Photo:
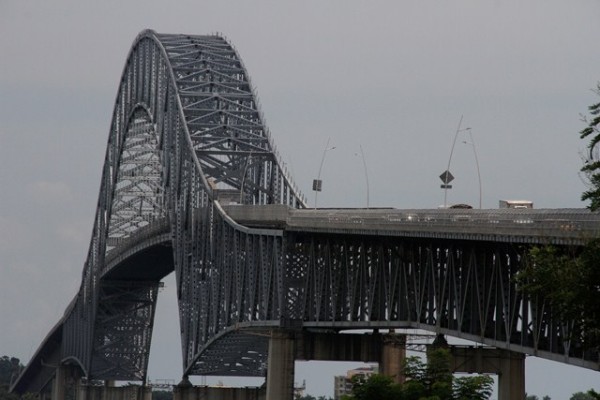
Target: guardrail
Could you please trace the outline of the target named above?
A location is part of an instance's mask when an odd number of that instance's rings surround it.
[[[131,236],[120,238],[107,238],[107,248],[110,246],[105,257],[105,265],[108,265],[122,255],[126,250],[139,245],[153,238],[169,233],[171,228],[169,219],[166,217],[152,221],[152,222],[147,225],[135,231]]]
[[[280,206],[231,206],[226,211],[239,223],[250,226],[275,227],[295,231],[303,230],[334,233],[352,233],[426,237],[463,238],[471,239],[525,242],[543,242],[580,244],[592,238],[600,237],[600,214],[591,212],[586,209],[501,209],[485,210],[443,209],[409,209],[401,210],[388,208],[376,209],[285,209]]]

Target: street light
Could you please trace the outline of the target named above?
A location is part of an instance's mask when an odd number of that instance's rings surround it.
[[[370,195],[369,184],[368,173],[366,161],[364,155],[363,149],[361,145],[359,145],[360,149],[360,153],[362,160],[365,177],[366,185],[366,207],[368,210],[369,206],[369,193]],[[356,152],[355,155],[359,155]]]
[[[317,179],[313,180],[313,191],[315,191],[315,196],[314,207],[316,210],[317,206],[317,198],[318,192],[322,191],[322,182],[320,178],[322,169],[325,159],[326,153],[330,150],[332,150],[336,148],[335,146],[329,147],[330,138],[328,138],[326,145],[323,151],[322,157],[318,173]]]
[[[469,135],[471,142],[463,141],[464,144],[467,144],[472,146],[474,154],[476,165],[478,177],[479,189],[479,209],[483,208],[482,207],[482,184],[481,179],[480,170],[476,148],[476,147],[472,134],[472,133],[469,129]]]
[[[446,171],[444,171],[440,177],[444,183],[440,187],[444,189],[444,208],[447,208],[447,189],[453,187],[449,184],[454,178],[449,171],[454,150],[457,138],[459,133],[465,131],[470,131],[471,127],[461,129],[461,127],[463,116],[461,115],[457,129],[455,133],[450,153],[447,167]]]

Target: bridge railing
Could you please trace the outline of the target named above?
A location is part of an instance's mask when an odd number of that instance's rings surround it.
[[[112,247],[107,252],[105,259],[105,265],[110,265],[115,260],[120,257],[125,250],[132,248],[154,238],[161,236],[170,232],[171,227],[169,218],[165,217],[160,219],[155,220],[149,224],[135,231],[131,236],[118,238],[107,238],[107,247]]]
[[[341,232],[362,230],[366,233],[376,234],[380,232],[391,234],[440,237],[465,235],[477,239],[486,239],[543,242],[564,242],[568,241],[580,244],[590,239],[600,237],[600,215],[581,209],[547,210],[409,210],[384,209],[368,210],[364,209],[346,210],[291,210],[286,221],[287,227],[291,229],[312,229],[316,231],[333,232],[337,231]]]

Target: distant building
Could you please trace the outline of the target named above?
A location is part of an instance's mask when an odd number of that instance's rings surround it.
[[[342,395],[351,394],[352,386],[352,378],[358,375],[368,377],[378,372],[378,368],[374,366],[369,366],[367,367],[363,367],[350,370],[347,371],[346,375],[338,376],[334,376],[334,400],[340,400]]]

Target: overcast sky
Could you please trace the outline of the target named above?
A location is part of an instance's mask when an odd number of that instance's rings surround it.
[[[477,204],[481,188],[484,208],[497,208],[499,199],[529,199],[539,208],[585,207],[579,197],[585,187],[578,174],[585,143],[579,139],[580,115],[597,99],[591,90],[600,78],[600,54],[598,50],[600,1],[488,1],[228,1],[38,1],[0,0],[0,353],[28,360],[77,291],[91,234],[106,143],[120,77],[130,45],[140,31],[149,27],[159,32],[201,34],[221,32],[235,45],[250,73],[277,147],[312,205],[314,200],[310,191],[328,138],[335,149],[327,152],[322,174],[323,187],[318,206],[363,207],[368,194],[370,205],[404,208],[435,208],[444,202],[439,176],[447,167],[452,140],[462,115],[462,128],[470,127],[475,145],[464,132],[459,135],[450,170],[455,177],[447,202]],[[180,379],[181,367],[174,287],[170,276],[159,302],[150,369],[151,379]],[[527,358],[527,392],[566,400],[571,393],[598,385],[598,373]],[[309,394],[332,395],[333,380],[328,376],[356,365],[298,363],[296,381],[306,379]],[[473,149],[477,151],[482,183],[479,188]]]

